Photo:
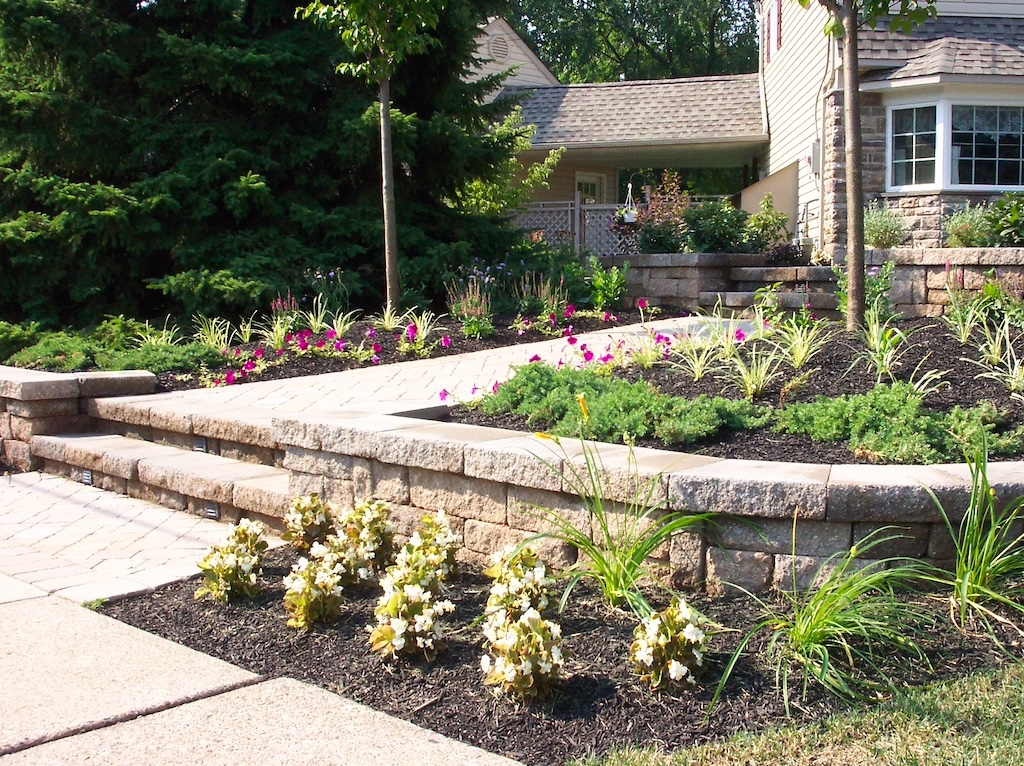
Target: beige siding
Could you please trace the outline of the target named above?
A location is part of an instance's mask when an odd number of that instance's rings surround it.
[[[967,16],[1000,18],[1001,17],[1024,17],[1024,2],[1019,0],[961,0],[938,0],[935,4],[936,10],[940,16]]]
[[[512,75],[504,81],[506,85],[528,86],[557,85],[558,81],[529,48],[514,32],[504,20],[495,17],[484,27],[477,39],[477,56],[481,62],[479,68],[467,78],[475,80],[488,75],[501,73],[514,68]]]
[[[802,229],[798,234],[818,235],[820,176],[816,175],[810,162],[811,148],[815,141],[819,141],[823,115],[820,94],[824,83],[831,83],[831,74],[834,70],[833,43],[822,32],[828,13],[815,2],[805,9],[791,0],[782,2],[781,48],[774,52],[769,62],[763,62],[766,106],[770,137],[770,145],[764,169],[770,175],[795,164],[798,168],[797,189],[797,210]]]
[[[607,205],[621,201],[616,199],[618,171],[617,167],[600,165],[589,163],[575,163],[563,159],[549,178],[549,188],[536,191],[532,196],[531,201],[538,202],[563,201],[569,201],[574,199],[576,187],[576,172],[605,174],[605,180],[604,199],[598,201]]]
[[[772,194],[772,204],[775,210],[785,213],[788,218],[787,230],[792,235],[795,231],[798,213],[798,200],[797,196],[798,180],[798,163],[792,164],[741,190],[740,208],[751,215],[759,211],[761,201],[768,194]]]

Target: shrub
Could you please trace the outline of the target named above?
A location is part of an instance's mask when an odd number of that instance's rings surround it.
[[[687,244],[687,231],[686,212],[689,207],[689,194],[683,190],[677,173],[666,171],[658,187],[651,193],[647,208],[637,213],[637,244],[641,253],[670,253],[683,251]]]
[[[788,228],[788,216],[773,207],[773,196],[769,193],[764,196],[759,204],[759,211],[749,217],[746,223],[746,238],[750,251],[759,253],[765,252],[786,244],[789,235]]]
[[[714,435],[724,428],[736,430],[757,427],[770,421],[770,409],[755,406],[747,400],[734,400],[702,394],[692,399],[674,398],[666,406],[656,426],[656,436],[669,444],[682,444],[694,442]]]
[[[1016,192],[1009,192],[998,200],[990,204],[985,212],[985,219],[990,228],[992,244],[1001,247],[1019,247],[1024,246],[1024,193]]]
[[[549,602],[548,589],[553,582],[546,567],[532,548],[511,546],[492,556],[492,566],[484,570],[484,574],[493,580],[485,610],[484,635],[487,642],[487,652],[481,659],[485,685],[498,687],[506,693],[525,699],[538,699],[546,697],[557,680],[564,660],[561,648],[561,630],[559,625],[541,617]]]
[[[649,683],[652,689],[660,690],[683,682],[693,685],[703,669],[710,623],[705,617],[688,606],[684,600],[675,597],[666,609],[646,616],[634,631],[634,640],[629,649],[629,659],[642,681]]]
[[[148,287],[158,291],[174,300],[181,308],[182,316],[191,316],[203,312],[215,315],[246,315],[258,308],[262,296],[270,290],[266,283],[237,276],[224,269],[213,272],[203,268],[166,276],[148,281]]]
[[[903,218],[898,211],[880,207],[868,206],[864,212],[864,236],[865,242],[869,247],[881,249],[893,248],[901,244],[907,236],[908,231]]]
[[[589,261],[590,273],[588,277],[592,291],[591,300],[594,309],[599,311],[618,308],[626,293],[627,277],[629,266],[628,262],[624,263],[622,267],[615,266],[605,269],[597,258],[591,257]]]
[[[988,244],[990,236],[990,225],[986,218],[986,210],[984,206],[971,207],[968,202],[964,208],[956,211],[944,219],[942,226],[944,237],[944,246],[952,248],[984,247]]]
[[[746,252],[748,248],[746,237],[747,213],[735,207],[725,199],[704,202],[685,211],[685,217],[689,249],[695,252]]]
[[[462,540],[452,530],[442,510],[435,515],[426,515],[417,530],[398,554],[394,565],[388,568],[380,583],[383,591],[375,609],[377,625],[368,629],[371,648],[374,653],[392,659],[401,654],[422,655],[427,662],[433,661],[444,646],[439,618],[455,610],[453,602],[438,599],[443,584],[454,569],[454,555]]]
[[[27,326],[0,321],[0,362],[6,360],[17,352],[36,343],[39,337],[38,324],[34,322],[30,322]]]
[[[155,373],[175,371],[198,371],[205,368],[212,368],[222,366],[226,358],[215,348],[201,343],[190,343],[178,346],[145,346],[116,353],[98,351],[95,356],[96,363],[105,370],[145,370]]]
[[[63,372],[72,372],[86,369],[95,366],[95,356],[97,348],[95,343],[79,334],[64,331],[45,334],[35,343],[20,350],[9,357],[7,363],[14,366]]]
[[[269,544],[263,538],[267,530],[261,522],[241,519],[237,524],[230,526],[224,542],[212,548],[198,564],[203,576],[203,584],[195,593],[195,599],[209,594],[213,599],[224,603],[237,598],[252,598],[260,592],[258,578],[261,572],[261,559]]]
[[[323,501],[318,494],[314,493],[308,496],[294,498],[290,510],[284,518],[286,530],[282,536],[284,540],[291,542],[298,551],[308,551],[314,543],[324,543],[328,536],[337,533],[337,519],[338,509],[334,504]]]
[[[388,567],[394,554],[394,532],[389,519],[389,506],[381,500],[355,502],[353,507],[336,513],[334,520],[336,531],[334,535],[328,536],[326,544],[339,558],[343,566],[345,577],[344,584],[374,579]]]
[[[102,348],[112,352],[124,351],[133,347],[145,331],[146,325],[138,320],[126,317],[122,314],[115,316],[108,316],[91,332],[91,336]]]

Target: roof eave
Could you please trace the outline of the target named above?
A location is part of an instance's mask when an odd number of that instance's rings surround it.
[[[646,147],[662,147],[708,145],[722,145],[738,143],[768,143],[770,137],[765,133],[728,136],[717,136],[713,138],[668,139],[632,140],[631,141],[545,142],[532,143],[530,151],[547,151],[560,148],[575,149],[630,149]]]
[[[942,73],[938,74],[906,77],[884,80],[862,82],[860,88],[861,92],[875,92],[907,88],[951,84],[999,85],[1018,86],[1024,85],[1024,76],[1008,75],[969,75]]]

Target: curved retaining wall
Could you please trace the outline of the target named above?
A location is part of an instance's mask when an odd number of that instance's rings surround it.
[[[602,467],[606,498],[627,502],[647,480],[655,482],[654,497],[674,510],[722,514],[715,524],[678,536],[656,555],[679,587],[706,583],[710,592],[719,594],[727,581],[755,592],[791,582],[794,572],[801,587],[809,587],[820,564],[882,526],[896,526],[901,538],[872,550],[872,556],[911,555],[941,564],[953,557],[952,543],[937,508],[923,487],[930,487],[951,514],[962,512],[970,495],[970,473],[964,464],[925,466],[813,465],[724,459],[639,448],[632,453],[622,445],[586,443]],[[515,432],[396,416],[341,414],[335,416],[274,418],[273,432],[285,452],[284,467],[291,471],[290,492],[294,495],[318,492],[334,502],[348,503],[357,497],[377,497],[395,505],[399,531],[409,533],[424,512],[444,509],[464,536],[464,557],[478,560],[510,543],[518,542],[545,528],[534,507],[551,507],[586,528],[589,515],[573,490],[585,466],[581,443],[571,440],[555,441]],[[1002,501],[1024,494],[1024,462],[1009,462],[990,464],[989,479]],[[555,564],[573,563],[576,551],[548,542],[544,554]],[[797,520],[795,546],[792,533],[794,516]]]

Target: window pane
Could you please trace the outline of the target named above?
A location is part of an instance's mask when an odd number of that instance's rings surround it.
[[[975,114],[975,131],[979,133],[985,133],[994,135],[997,131],[998,119],[998,107],[977,107]]]
[[[909,163],[905,162],[894,162],[892,170],[892,184],[895,186],[900,186],[908,184],[908,169]]]
[[[974,157],[973,138],[973,133],[953,133],[952,146],[960,149],[959,153],[961,158]]]
[[[996,158],[996,145],[994,137],[982,134],[980,134],[976,137],[975,152],[975,156],[981,158]]]
[[[913,136],[895,136],[893,139],[893,156],[894,160],[899,161],[905,160],[913,158]]]
[[[1004,108],[999,108],[999,114],[998,118],[999,126],[999,130],[1001,134],[1011,134],[1020,135],[1021,131],[1021,109],[1017,108]]]
[[[996,164],[994,160],[977,160],[975,163],[975,171],[974,184],[985,184],[994,185],[996,182]]]
[[[954,106],[952,110],[953,131],[964,131],[973,132],[974,122],[974,108],[970,106]]]
[[[1020,159],[1021,155],[1021,139],[1019,135],[1014,137],[1001,136],[998,147],[998,155],[1000,159],[1012,159],[1010,160]]]
[[[935,164],[934,160],[921,161],[916,164],[915,183],[921,184],[934,183],[935,177]]]
[[[907,134],[913,132],[914,124],[914,109],[893,110],[893,131],[894,135],[899,134]]]
[[[957,163],[955,170],[958,174],[958,178],[956,177],[953,178],[953,183],[972,184],[974,183],[973,174],[973,162],[969,160],[962,160]]]
[[[1020,185],[1020,176],[1021,166],[1019,162],[1000,161],[998,164],[998,183],[1001,185]]]
[[[936,107],[932,106],[930,107],[922,107],[915,110],[916,114],[915,129],[916,132],[934,132],[936,128]]]
[[[929,133],[916,136],[915,147],[915,159],[935,158],[935,133]]]

